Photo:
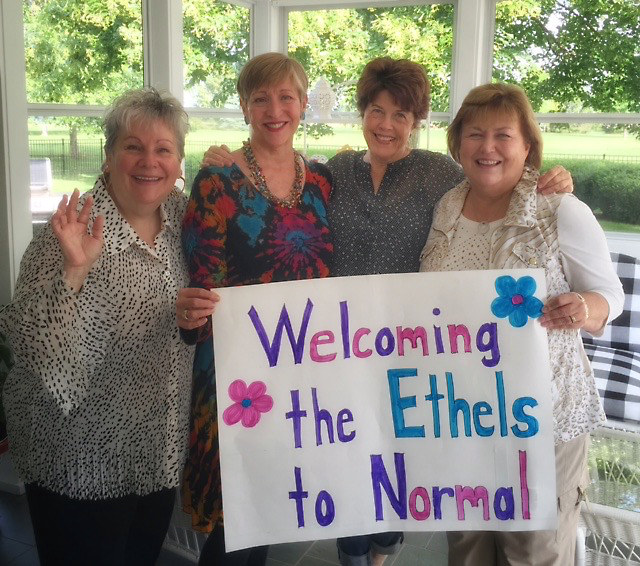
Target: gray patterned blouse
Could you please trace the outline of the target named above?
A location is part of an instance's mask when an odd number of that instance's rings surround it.
[[[408,156],[388,165],[378,192],[374,194],[370,165],[363,158],[365,152],[348,151],[338,154],[327,163],[333,177],[333,191],[328,213],[334,239],[334,261],[332,269],[333,276],[413,272],[418,271],[420,253],[429,233],[434,207],[444,193],[461,182],[464,177],[459,166],[447,156],[424,150],[412,150]]]

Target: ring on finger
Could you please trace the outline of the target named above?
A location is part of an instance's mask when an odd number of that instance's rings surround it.
[[[183,311],[183,316],[184,320],[189,321],[191,320],[190,314],[188,309],[185,308]]]
[[[577,319],[572,315],[570,315],[570,319],[572,324],[575,324],[577,321]]]

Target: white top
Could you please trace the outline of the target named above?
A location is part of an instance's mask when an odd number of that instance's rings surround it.
[[[607,300],[611,312],[616,316],[623,311],[624,297],[620,292],[620,282],[611,263],[607,243],[601,228],[588,206],[576,198],[563,198],[557,208],[557,235],[562,265],[566,279],[572,290],[598,292]],[[503,218],[489,223],[472,221],[461,215],[449,247],[449,253],[443,262],[443,270],[465,270],[488,269],[493,232],[502,225]]]
[[[536,194],[537,171],[526,168],[521,179],[514,189],[505,218],[493,223],[479,223],[468,220],[461,214],[470,185],[466,180],[444,196],[437,207],[429,237],[421,256],[421,270],[458,270],[544,267],[548,295],[553,296],[573,290],[598,292],[608,301],[610,320],[621,313],[625,294],[611,262],[604,234],[589,208],[571,195],[540,196]],[[594,376],[583,348],[579,332],[574,330],[552,330],[548,332],[555,442],[566,442],[597,427],[605,418],[595,384]]]
[[[0,330],[9,336],[16,362],[5,384],[4,397],[12,458],[23,480],[75,498],[108,498],[134,493],[141,495],[178,485],[186,453],[193,349],[181,341],[175,320],[175,301],[179,287],[187,286],[188,278],[180,243],[181,220],[186,203],[185,196],[173,193],[161,207],[163,223],[153,249],[142,241],[120,213],[100,180],[91,192],[95,199],[92,216],[105,215],[104,248],[78,294],[74,294],[62,278],[62,253],[49,224],[31,242],[22,260],[15,296],[10,306],[0,314]]]

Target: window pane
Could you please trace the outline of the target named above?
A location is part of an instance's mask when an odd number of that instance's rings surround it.
[[[30,179],[32,216],[35,221],[43,221],[49,218],[63,194],[70,194],[77,187],[82,193],[92,188],[99,173],[104,158],[103,147],[103,138],[100,128],[100,118],[93,118],[60,117],[58,118],[29,118]]]
[[[561,2],[546,0],[510,0],[496,3],[493,79],[518,83],[526,90],[537,112],[577,112],[584,111],[607,112],[640,112],[640,103],[637,64],[639,44],[638,1],[604,2],[591,2],[583,0],[566,0]]]
[[[542,124],[544,145],[544,158],[542,170],[546,170],[556,164],[561,164],[571,172],[574,180],[574,188],[576,196],[589,205],[605,230],[640,233],[640,186],[637,181],[640,176],[640,141],[632,135],[624,125],[562,124]]]
[[[183,0],[184,97],[186,107],[216,107],[239,108],[235,85],[240,69],[249,59],[250,9],[229,4],[219,0]]]
[[[212,145],[226,145],[232,150],[238,149],[244,140],[249,138],[248,127],[241,117],[208,118],[190,117],[190,130],[186,137],[185,148],[185,168],[186,190],[189,190],[198,172],[205,151]]]
[[[312,89],[319,77],[325,77],[337,92],[339,109],[355,111],[353,96],[356,82],[366,62],[381,55],[409,59],[424,65],[432,85],[432,111],[447,111],[449,106],[449,88],[452,53],[453,6],[449,3],[436,5],[406,6],[386,8],[346,9],[290,12],[288,22],[289,54],[303,65],[309,76]]]
[[[112,0],[108,2],[79,0],[25,0],[23,4],[25,33],[25,47],[28,103],[94,104],[105,105],[111,103],[116,96],[129,89],[143,87],[142,21],[140,0]]]

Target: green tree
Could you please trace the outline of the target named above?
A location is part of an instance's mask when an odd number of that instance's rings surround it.
[[[183,0],[184,57],[186,88],[194,95],[198,105],[206,107],[221,107],[236,96],[236,80],[242,66],[249,60],[250,9],[211,0]]]
[[[109,104],[116,95],[128,89],[143,86],[141,8],[139,0],[28,0],[23,3],[25,30],[25,46],[27,85],[27,97],[30,102],[76,104]],[[72,155],[78,155],[77,138],[78,128],[86,124],[86,120],[74,118],[57,119],[70,128],[70,142]]]
[[[323,75],[332,85],[345,84],[339,100],[341,106],[351,109],[355,108],[353,97],[354,86],[365,64],[374,57],[385,56],[410,59],[423,64],[432,84],[432,108],[437,111],[447,111],[449,104],[449,81],[451,69],[452,32],[453,10],[452,5],[429,5],[388,8],[342,9],[322,11],[306,11],[292,12],[289,17],[289,53],[299,61],[307,71],[312,84]]]
[[[566,111],[570,105],[576,105],[585,110],[608,112],[640,112],[640,0],[508,0],[498,3],[497,11],[494,59],[494,79],[520,83],[532,99],[535,109],[539,110],[544,101],[553,101],[557,111]]]

